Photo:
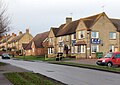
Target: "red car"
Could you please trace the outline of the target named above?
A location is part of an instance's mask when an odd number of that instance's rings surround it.
[[[120,52],[111,52],[109,53],[105,56],[103,58],[99,59],[98,60],[96,63],[98,65],[102,65],[111,67],[111,66],[115,65],[120,66]]]

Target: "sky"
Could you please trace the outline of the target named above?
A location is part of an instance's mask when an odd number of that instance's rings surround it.
[[[120,6],[120,0],[2,0],[8,5],[8,9],[7,13],[11,18],[11,22],[10,27],[11,25],[11,30],[9,33],[14,33],[18,34],[19,31],[21,31],[25,32],[26,28],[28,28],[30,29],[30,33],[34,36],[39,33],[46,32],[44,31],[49,31],[51,27],[58,27],[65,22],[66,17],[72,17],[73,21],[78,19],[93,15],[100,13],[104,11],[108,16],[108,17],[115,18],[120,18],[120,10],[119,12]]]

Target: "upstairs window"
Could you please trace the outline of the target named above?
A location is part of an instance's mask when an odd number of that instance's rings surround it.
[[[71,35],[71,39],[74,40],[76,39],[76,33],[75,33]]]
[[[85,31],[79,31],[78,34],[78,39],[82,39],[85,38]]]
[[[116,39],[116,33],[114,32],[110,32],[109,34],[109,38],[112,39]]]
[[[62,40],[62,37],[59,37],[59,42],[63,41]]]
[[[53,42],[53,38],[49,38],[49,42],[52,43]]]
[[[91,38],[99,38],[99,32],[91,32]]]
[[[69,41],[69,35],[66,36],[66,41]]]

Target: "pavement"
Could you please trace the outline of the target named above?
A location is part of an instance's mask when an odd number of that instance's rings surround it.
[[[9,64],[8,64],[4,66],[0,66],[0,85],[13,85],[3,74],[3,73],[16,72],[27,72],[29,71],[22,68],[17,67]]]
[[[88,69],[75,67],[61,65],[51,64],[44,62],[33,62],[25,61],[13,60],[9,59],[11,60],[0,60],[0,62],[10,63],[11,64],[15,66],[29,70],[35,72],[35,73],[39,73],[46,76],[62,82],[69,85],[118,85],[120,82],[120,75],[118,74],[106,72],[95,70]]]
[[[66,62],[71,62],[83,64],[96,65],[97,59],[75,59],[77,60],[73,60],[65,61]]]

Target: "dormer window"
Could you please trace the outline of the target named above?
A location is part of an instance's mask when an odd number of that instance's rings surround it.
[[[83,31],[79,31],[78,34],[78,39],[82,39],[85,38],[85,31],[81,30]]]

